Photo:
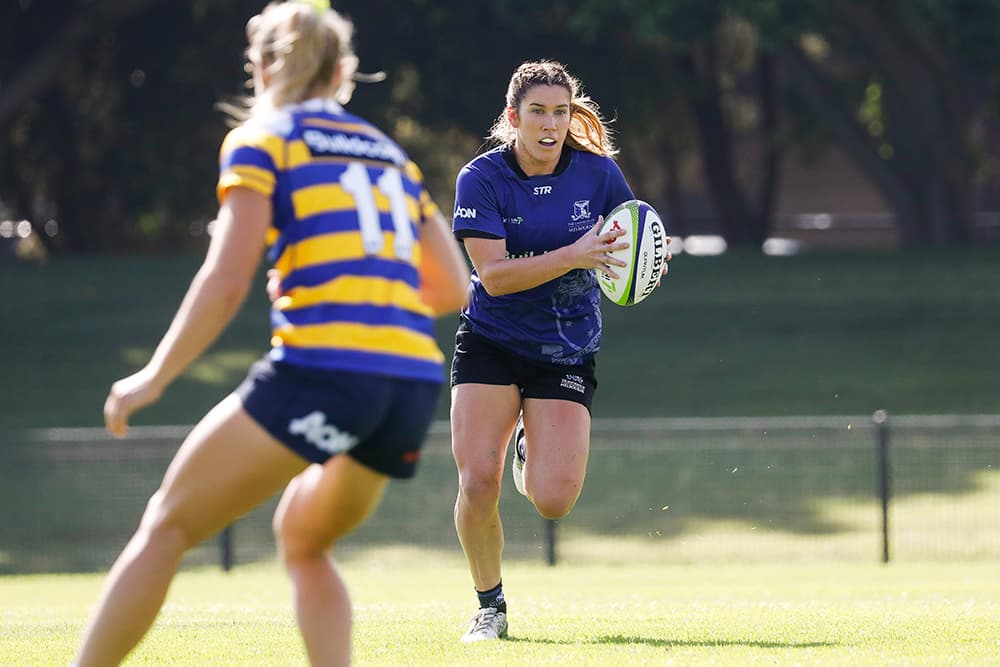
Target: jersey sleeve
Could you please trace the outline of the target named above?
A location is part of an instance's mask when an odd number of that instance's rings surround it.
[[[606,158],[607,162],[608,184],[607,190],[608,200],[605,204],[603,215],[607,216],[615,207],[624,202],[635,198],[633,193],[617,163],[612,158]]]
[[[423,175],[416,163],[411,160],[404,166],[404,171],[409,180],[417,184],[420,188],[417,200],[419,215],[419,222],[421,225],[425,224],[432,218],[439,213],[439,209],[433,200],[427,189],[423,179]]]
[[[246,187],[267,197],[271,196],[275,190],[277,170],[281,168],[284,154],[284,139],[262,128],[245,125],[230,130],[222,145],[219,157],[220,173],[217,188],[217,198],[221,205],[230,190],[235,187]]]
[[[460,240],[469,237],[481,237],[498,239],[507,237],[494,191],[480,171],[467,165],[459,173],[456,183],[455,205],[453,220],[453,234]]]

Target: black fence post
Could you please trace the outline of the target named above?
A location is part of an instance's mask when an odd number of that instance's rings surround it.
[[[884,410],[877,410],[872,417],[876,430],[877,468],[879,495],[881,503],[882,553],[882,563],[888,563],[890,559],[889,540],[889,507],[891,491],[890,485],[889,434],[888,413]]]
[[[226,572],[230,571],[234,565],[233,530],[233,524],[228,524],[221,532],[219,536],[220,556],[222,569]]]
[[[557,520],[544,519],[545,529],[546,553],[546,561],[549,566],[554,566],[556,563],[556,528]]]

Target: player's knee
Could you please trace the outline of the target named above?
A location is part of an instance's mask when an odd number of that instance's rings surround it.
[[[281,541],[278,546],[278,555],[285,568],[290,570],[303,563],[309,563],[328,558],[332,550],[327,546],[319,546],[315,542],[298,540]]]
[[[171,504],[161,491],[156,491],[148,502],[137,532],[147,546],[179,552],[185,551],[199,542],[201,538],[184,519],[183,515],[175,505]]]
[[[469,506],[476,507],[495,507],[499,500],[501,488],[501,480],[495,475],[487,474],[467,473],[463,472],[460,476],[459,482],[460,494],[460,501]]]
[[[571,512],[579,496],[579,488],[568,487],[560,489],[539,489],[538,492],[530,491],[531,498],[536,509],[543,518],[554,520],[563,518]]]
[[[308,529],[292,512],[276,512],[272,522],[272,528],[282,560],[287,564],[300,559],[308,559],[325,555],[331,547],[329,540]]]
[[[326,559],[333,546],[325,541],[318,540],[307,534],[299,534],[292,532],[276,533],[279,556],[284,565],[288,568],[302,562],[308,562],[318,559]]]

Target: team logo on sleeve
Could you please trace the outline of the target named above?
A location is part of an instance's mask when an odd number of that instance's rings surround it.
[[[577,222],[591,217],[590,208],[590,200],[579,200],[574,202],[573,207],[572,221]]]

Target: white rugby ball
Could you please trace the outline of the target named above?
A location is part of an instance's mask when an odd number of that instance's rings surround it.
[[[614,257],[627,263],[625,267],[613,266],[614,271],[621,277],[613,278],[602,271],[597,271],[598,284],[604,295],[616,305],[627,306],[639,303],[651,294],[660,279],[667,252],[667,245],[665,227],[659,215],[649,204],[639,200],[630,200],[619,205],[607,215],[598,233],[603,233],[615,228],[624,229],[626,233],[617,238],[615,242],[628,242],[629,248],[609,253]]]

